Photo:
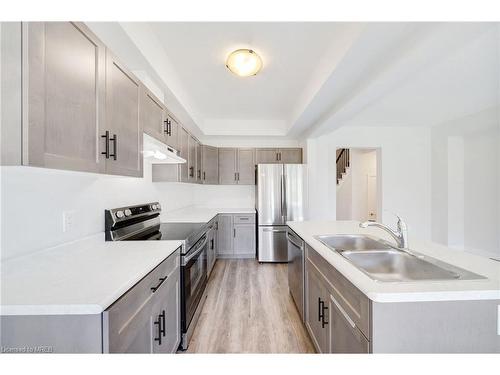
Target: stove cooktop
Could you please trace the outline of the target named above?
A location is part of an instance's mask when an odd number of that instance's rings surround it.
[[[161,223],[160,226],[161,240],[177,240],[184,241],[185,246],[184,247],[183,252],[187,252],[198,240],[205,232],[206,223]]]

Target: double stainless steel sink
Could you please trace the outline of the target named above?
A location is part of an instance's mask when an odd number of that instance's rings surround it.
[[[366,235],[323,235],[315,237],[329,248],[337,252],[363,272],[376,281],[392,282],[411,281],[431,281],[464,280],[485,279],[485,277],[427,256],[405,249],[400,249],[383,240]]]

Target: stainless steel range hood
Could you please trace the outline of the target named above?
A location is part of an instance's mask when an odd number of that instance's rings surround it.
[[[171,147],[165,144],[146,134],[143,134],[143,152],[144,160],[152,164],[179,164],[186,163],[185,159],[179,156],[179,152]]]

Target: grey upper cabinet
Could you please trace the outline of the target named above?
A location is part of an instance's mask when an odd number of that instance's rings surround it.
[[[202,176],[202,184],[218,184],[219,179],[218,172],[218,151],[217,147],[202,145],[201,148],[201,154]]]
[[[179,126],[178,133],[178,149],[180,156],[186,160],[186,163],[182,163],[179,167],[180,171],[179,172],[179,180],[182,182],[188,182],[189,164],[189,160],[188,162],[189,156],[188,148],[189,138],[189,133],[183,128]]]
[[[192,136],[188,134],[188,156],[186,160],[187,160],[188,168],[188,176],[187,181],[189,182],[193,182],[193,183],[197,181],[196,164],[196,147],[197,143],[196,139]]]
[[[130,72],[108,51],[106,61],[106,108],[105,135],[101,138],[104,143],[104,155],[106,162],[106,173],[111,174],[141,177],[143,172],[143,157],[142,152],[143,138],[139,120],[141,87],[139,80]]]
[[[25,121],[23,121],[23,165],[92,172],[104,172],[103,156],[101,152],[104,148],[102,136],[103,132],[105,93],[106,48],[83,23],[57,22],[32,22],[23,24],[23,44],[26,49],[23,74],[26,93],[24,99]]]
[[[217,254],[222,256],[227,255],[231,255],[233,252],[233,240],[234,236],[233,227],[233,215],[229,214],[218,214],[217,248]]]
[[[179,125],[177,121],[170,115],[167,115],[166,122],[165,127],[166,125],[165,132],[165,141],[167,145],[177,150],[178,150],[178,137]]]
[[[264,164],[279,163],[279,156],[278,149],[272,148],[257,148],[255,152],[256,156],[256,164]]]
[[[256,164],[272,164],[277,163],[294,164],[298,164],[302,163],[302,148],[257,148],[256,151]]]
[[[196,182],[200,184],[203,182],[202,177],[202,146],[200,142],[196,140]]]
[[[237,171],[238,175],[237,179],[237,183],[241,185],[255,185],[255,149],[238,149],[238,158]]]
[[[300,148],[286,148],[284,149],[279,149],[279,155],[280,163],[291,164],[301,164],[302,162],[302,149]]]
[[[236,172],[237,158],[237,149],[233,148],[219,148],[218,155],[218,159],[219,161],[218,166],[219,180],[219,184],[228,185],[237,184],[237,176]]]
[[[219,148],[219,184],[232,184],[253,185],[255,182],[255,149]]]
[[[166,119],[165,108],[159,99],[145,87],[142,85],[141,94],[141,124],[145,133],[162,142],[165,142],[165,123]]]

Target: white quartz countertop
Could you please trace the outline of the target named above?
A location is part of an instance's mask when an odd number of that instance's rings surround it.
[[[181,241],[128,241],[106,242],[103,233],[97,235],[36,252],[32,254],[1,262],[1,280],[0,311],[1,315],[45,315],[68,314],[100,314],[165,259],[181,246]]]
[[[330,249],[313,237],[317,235],[340,234],[367,234],[393,242],[390,236],[380,229],[371,227],[364,229],[358,227],[359,222],[349,221],[307,221],[303,222],[287,222],[288,226],[294,231],[308,244],[374,302],[402,302],[425,301],[466,300],[500,299],[500,263],[481,256],[475,255],[434,243],[417,241],[410,237],[409,249],[489,278],[481,280],[422,281],[408,282],[385,282],[373,280],[336,252]]]
[[[196,206],[191,206],[189,207],[180,209],[162,214],[161,219],[162,222],[208,222],[212,219],[218,214],[251,214],[255,213],[255,208],[244,207],[234,208],[216,208]]]

